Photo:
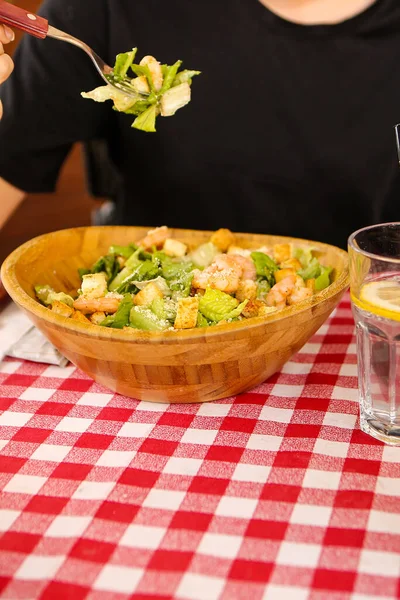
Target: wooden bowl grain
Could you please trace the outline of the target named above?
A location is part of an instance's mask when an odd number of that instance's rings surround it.
[[[334,281],[330,287],[304,302],[276,314],[213,327],[181,331],[153,332],[114,330],[71,320],[55,314],[35,300],[34,285],[49,284],[59,291],[71,292],[79,287],[78,267],[88,267],[113,244],[128,244],[143,237],[149,227],[86,227],[62,230],[40,236],[20,246],[2,263],[1,278],[8,293],[52,344],[75,365],[97,382],[115,392],[137,399],[154,402],[203,402],[228,397],[248,390],[267,379],[281,368],[314,334],[337,305],[348,286],[348,260],[346,252],[336,247],[312,241],[267,235],[237,234],[237,245],[250,248],[287,242],[312,245],[317,251],[322,263],[334,267]],[[172,229],[172,236],[192,245],[197,245],[209,239],[212,232]]]

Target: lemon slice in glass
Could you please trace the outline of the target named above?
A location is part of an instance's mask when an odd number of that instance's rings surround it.
[[[365,284],[361,287],[359,298],[352,297],[353,302],[362,309],[374,314],[391,319],[400,321],[400,281],[392,280],[371,281]]]

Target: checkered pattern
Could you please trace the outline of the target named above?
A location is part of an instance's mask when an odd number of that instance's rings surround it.
[[[11,360],[0,363],[0,524],[0,594],[3,599],[46,600],[168,599],[195,600],[342,600],[391,599],[400,597],[400,448],[385,446],[359,431],[355,342],[350,304],[347,296],[334,314],[305,347],[277,375],[249,393],[221,401],[199,405],[164,405],[140,402],[107,392],[73,367],[61,368]]]

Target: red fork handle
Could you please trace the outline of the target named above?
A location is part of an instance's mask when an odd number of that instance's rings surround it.
[[[18,29],[35,37],[43,39],[47,36],[48,28],[48,22],[46,19],[7,2],[4,0],[0,0],[0,23],[3,23],[13,28]]]

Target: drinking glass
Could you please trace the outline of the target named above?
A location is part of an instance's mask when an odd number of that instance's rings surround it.
[[[360,409],[360,426],[364,432],[388,444],[400,445],[400,222],[379,224],[358,230],[349,237],[348,245],[350,268],[350,287],[353,313],[356,325],[358,374]]]

